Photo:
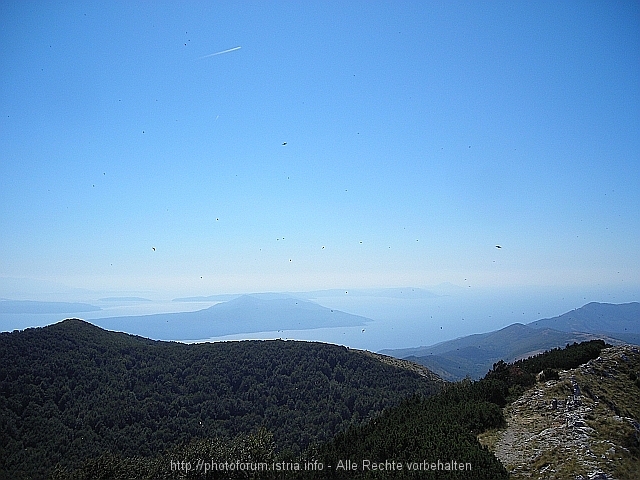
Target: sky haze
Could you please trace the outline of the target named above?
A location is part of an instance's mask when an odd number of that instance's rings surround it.
[[[626,290],[633,301],[640,287],[640,9],[637,2],[258,2],[139,2],[1,2],[0,7],[0,273],[4,286],[58,284],[70,289],[87,289],[103,296],[141,292],[165,298],[222,293],[437,285],[446,281],[469,289],[523,286]],[[36,287],[0,297],[47,299]]]

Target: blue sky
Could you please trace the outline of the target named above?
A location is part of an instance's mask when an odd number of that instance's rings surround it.
[[[292,291],[344,287],[427,286],[447,282],[474,288],[528,286],[640,290],[640,8],[636,2],[187,2],[1,2],[0,11],[0,275],[6,284],[26,285],[23,297],[38,298],[37,285],[57,284],[99,292],[142,293],[167,297],[253,291]],[[214,56],[207,55],[241,46],[237,50]]]

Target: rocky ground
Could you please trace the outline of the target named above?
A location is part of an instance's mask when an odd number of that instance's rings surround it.
[[[486,433],[480,436],[480,441],[494,452],[510,473],[513,479],[619,479],[640,479],[640,356],[640,348],[635,346],[617,346],[602,351],[601,356],[575,369],[559,372],[560,379],[537,384],[505,409],[506,429]]]

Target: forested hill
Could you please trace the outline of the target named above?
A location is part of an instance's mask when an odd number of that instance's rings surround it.
[[[71,319],[46,327],[0,334],[0,478],[45,478],[55,466],[73,468],[107,453],[125,457],[151,457],[197,438],[228,438],[253,432],[262,426],[272,433],[277,451],[300,452],[313,442],[329,440],[337,433],[372,416],[416,393],[428,396],[439,390],[441,382],[409,370],[392,366],[364,353],[329,344],[275,340],[193,344],[154,341],[125,334],[106,331],[80,320]]]

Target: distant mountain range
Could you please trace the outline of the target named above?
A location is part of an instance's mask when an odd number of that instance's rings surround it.
[[[139,316],[113,317],[91,320],[92,323],[106,329],[120,331],[125,330],[129,333],[159,340],[196,340],[233,334],[269,331],[356,326],[365,325],[372,320],[365,317],[350,314],[337,310],[330,309],[309,301],[280,295],[266,296],[243,295],[226,302],[220,303],[205,309],[193,312],[168,313]]]
[[[434,298],[440,295],[424,289],[412,287],[397,287],[395,288],[344,289],[331,289],[302,292],[274,293],[256,293],[250,294],[250,296],[260,298],[281,298],[286,297],[307,300],[330,297],[337,297],[347,295],[354,297],[400,298],[405,299],[417,299]],[[239,297],[241,294],[219,294],[215,295],[186,297],[172,299],[173,302],[217,302],[228,301]],[[447,285],[438,288],[449,287]]]
[[[640,333],[640,303],[636,302],[621,304],[615,304],[591,302],[579,308],[556,317],[534,321],[528,325],[534,328],[549,328],[566,332],[597,332],[620,333]]]
[[[474,379],[481,378],[499,359],[509,362],[539,353],[552,348],[563,347],[568,343],[579,342],[599,338],[613,345],[628,343],[640,344],[640,303],[614,304],[606,304],[594,302],[554,318],[538,320],[527,325],[515,324],[493,332],[472,335],[430,346],[404,349],[384,350],[381,353],[421,364],[432,370],[446,380],[453,381],[469,376]]]
[[[146,298],[130,296],[126,296],[124,297],[107,297],[98,299],[100,302],[111,303],[133,303],[148,302],[152,302],[152,300]]]
[[[30,300],[0,300],[0,313],[5,314],[59,314],[78,313],[96,311],[100,311],[101,308],[90,304],[82,303],[58,302],[32,301]]]
[[[173,302],[219,302],[228,301],[237,298],[242,295],[234,294],[219,294],[217,295],[201,296],[197,296],[176,298],[171,301]]]
[[[366,297],[415,299],[434,298],[440,296],[428,290],[412,287],[397,287],[395,288],[380,288],[358,289],[333,289],[302,292],[291,294],[294,296],[309,299],[347,295],[359,297],[365,296]]]

